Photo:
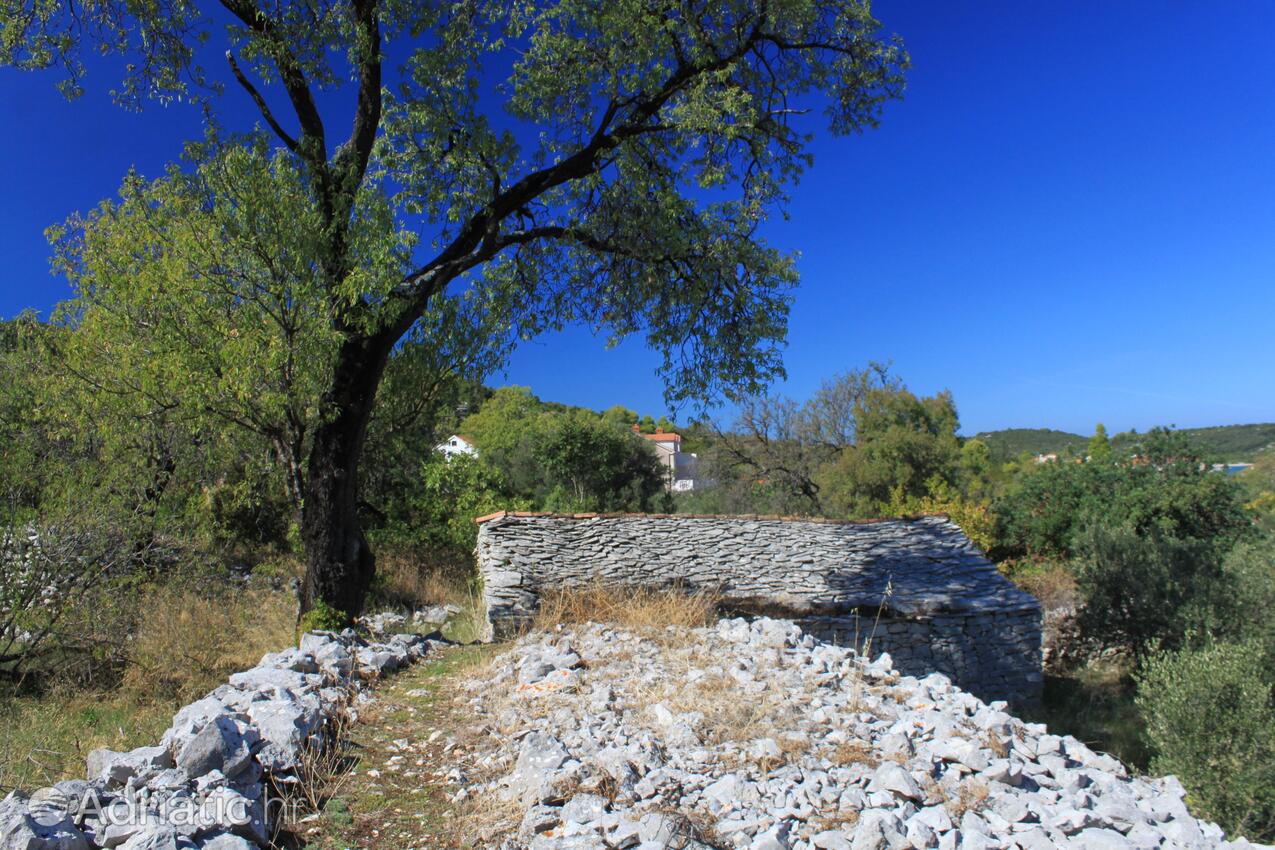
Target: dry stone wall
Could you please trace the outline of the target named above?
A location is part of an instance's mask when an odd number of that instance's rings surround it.
[[[534,617],[542,590],[589,586],[596,583],[657,588],[711,589],[719,594],[729,612],[763,614],[797,620],[811,635],[872,652],[889,652],[899,669],[912,676],[940,671],[979,697],[1029,703],[1038,700],[1041,686],[1041,609],[1037,600],[1005,579],[956,525],[942,515],[869,522],[842,522],[775,518],[638,515],[557,515],[504,513],[480,518],[477,552],[491,637],[510,634]]]
[[[305,753],[325,744],[336,715],[352,715],[363,685],[425,656],[433,644],[419,635],[401,634],[370,642],[349,630],[340,633],[312,632],[302,635],[299,646],[266,655],[256,667],[232,675],[226,684],[179,710],[159,745],[120,752],[100,748],[88,753],[86,780],[65,780],[32,793],[14,792],[0,801],[0,848],[30,850],[251,850],[274,846],[275,828],[291,804],[277,793],[278,788],[297,787],[307,780]]]

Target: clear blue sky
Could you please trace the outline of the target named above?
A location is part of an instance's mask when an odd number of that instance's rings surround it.
[[[768,228],[772,243],[800,254],[801,275],[786,357],[790,378],[779,389],[802,398],[833,372],[886,358],[916,391],[953,390],[966,433],[1002,427],[1053,427],[1086,432],[1100,419],[1111,429],[1275,421],[1275,55],[1275,3],[1251,0],[1205,5],[1180,2],[892,2],[877,3],[877,16],[906,40],[913,59],[906,100],[889,106],[881,129],[861,137],[818,140],[815,167],[793,193],[791,220]],[[180,105],[130,115],[111,106],[104,92],[115,80],[98,74],[81,101],[65,104],[52,89],[52,79],[0,69],[0,158],[6,172],[0,206],[0,315],[31,307],[44,311],[68,293],[65,282],[50,276],[42,228],[113,193],[130,164],[153,176],[199,131],[199,115]],[[525,343],[498,382],[528,384],[543,398],[601,408],[620,403],[653,414],[663,410],[656,355],[634,341],[609,352],[584,330]],[[230,124],[256,121],[250,105],[237,89],[226,94]]]

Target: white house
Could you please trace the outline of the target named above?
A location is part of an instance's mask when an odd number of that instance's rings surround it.
[[[474,457],[478,457],[478,451],[472,438],[462,435],[453,435],[445,441],[435,447],[437,451],[443,454],[448,460],[457,455],[466,455]]]
[[[639,426],[635,424],[632,431],[652,444],[661,463],[666,469],[666,488],[677,491],[685,491],[694,489],[696,455],[693,453],[682,453],[681,448],[682,440],[679,434],[665,432],[659,428],[652,434],[644,434],[640,432]]]

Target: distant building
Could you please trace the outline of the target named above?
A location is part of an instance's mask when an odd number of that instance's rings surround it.
[[[449,460],[456,455],[466,455],[474,457],[479,456],[473,438],[463,435],[453,435],[445,441],[434,448]]]
[[[1056,462],[1059,456],[1055,453],[1038,453],[1034,458],[1034,463],[1041,464],[1051,462]]]
[[[636,423],[633,427],[634,433],[652,443],[660,462],[665,467],[666,489],[681,492],[694,490],[697,456],[693,453],[683,453],[681,449],[682,439],[678,434],[664,431],[660,427],[652,434],[642,434],[639,427]]]

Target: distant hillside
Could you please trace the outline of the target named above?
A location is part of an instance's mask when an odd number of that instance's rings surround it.
[[[1082,452],[1087,445],[1088,438],[1077,434],[1051,429],[1036,429],[1014,428],[976,434],[975,437],[988,445],[993,458],[1003,461],[1015,457],[1024,452],[1035,454],[1059,453],[1065,451]]]
[[[1275,446],[1275,423],[1249,424],[1179,429],[1201,445],[1211,461],[1250,461],[1260,453]],[[988,444],[993,457],[999,460],[1005,460],[1026,452],[1033,454],[1065,453],[1083,454],[1087,448],[1088,436],[1050,429],[1023,429],[1019,428],[980,433],[974,436]],[[1132,446],[1141,436],[1134,433],[1123,433],[1112,436],[1113,446],[1117,448]]]
[[[1251,461],[1262,451],[1275,446],[1275,423],[1252,424],[1180,429],[1184,433],[1189,435],[1205,447],[1215,456],[1211,459],[1221,461]],[[1112,439],[1117,445],[1129,436],[1122,434]]]

